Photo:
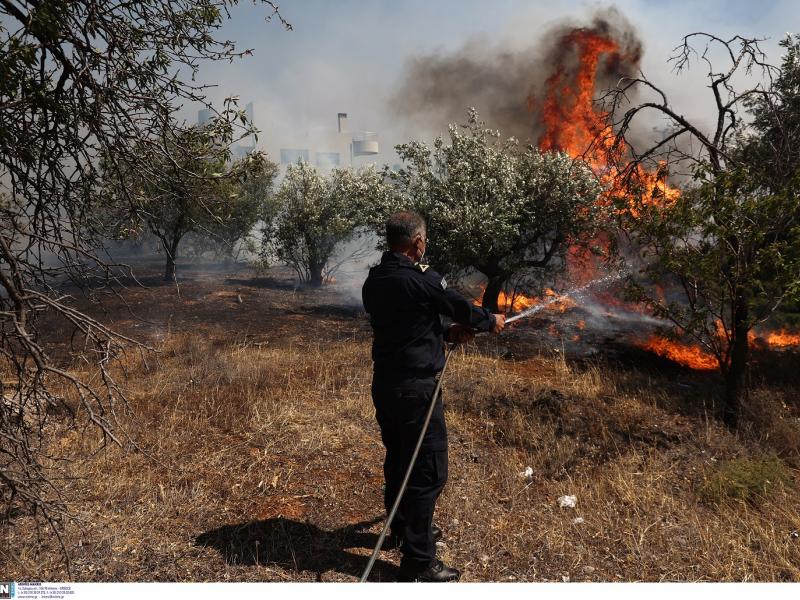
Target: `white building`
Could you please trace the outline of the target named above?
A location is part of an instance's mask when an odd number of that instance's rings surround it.
[[[260,147],[267,152],[271,160],[278,162],[282,166],[297,163],[300,159],[322,169],[329,169],[338,167],[359,166],[373,162],[380,153],[379,141],[376,132],[360,131],[351,132],[348,127],[348,113],[338,113],[336,128],[313,128],[281,135],[270,131],[260,131],[257,145],[254,136],[246,136],[231,148],[234,159],[242,157]],[[215,116],[213,109],[203,109],[198,112],[198,125],[205,125]],[[245,108],[249,122],[256,125],[253,102],[249,102]]]
[[[348,113],[337,113],[337,128],[316,128],[291,134],[282,140],[266,140],[269,155],[283,166],[302,160],[322,169],[352,166],[358,166],[365,162],[357,160],[363,157],[375,158],[380,152],[377,133],[364,131],[351,132],[348,127]]]

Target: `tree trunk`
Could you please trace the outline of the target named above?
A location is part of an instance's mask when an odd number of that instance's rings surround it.
[[[176,281],[176,267],[175,262],[178,246],[180,241],[180,237],[174,237],[168,244],[163,239],[162,243],[165,249],[166,258],[166,262],[164,276],[164,281],[167,282]]]
[[[175,280],[176,274],[175,263],[173,255],[167,252],[165,269],[164,276],[164,282],[170,282]]]
[[[322,287],[323,283],[323,271],[325,264],[324,262],[320,263],[313,262],[309,265],[310,277],[310,285],[317,288]]]
[[[502,276],[489,276],[482,300],[482,307],[487,310],[493,313],[500,313],[501,311],[498,305],[498,301],[499,295],[502,290],[506,278]]]
[[[725,374],[725,391],[723,411],[723,420],[727,426],[733,429],[737,427],[741,408],[742,400],[746,399],[748,391],[749,345],[748,335],[749,331],[747,298],[741,291],[737,296],[734,311],[734,321],[732,325],[733,334],[730,365]]]

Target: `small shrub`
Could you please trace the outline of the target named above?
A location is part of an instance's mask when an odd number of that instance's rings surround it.
[[[709,474],[699,486],[698,493],[701,499],[707,502],[717,504],[727,500],[754,501],[765,496],[774,486],[791,483],[791,477],[782,461],[776,455],[768,455],[755,459],[741,458],[722,462]]]

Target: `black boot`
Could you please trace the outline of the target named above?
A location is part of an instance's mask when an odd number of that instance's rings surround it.
[[[401,567],[398,578],[402,582],[447,582],[458,581],[460,577],[460,571],[446,566],[440,560],[434,560],[428,567],[422,570],[413,571],[410,569]]]
[[[443,532],[442,531],[438,526],[434,525],[432,525],[431,529],[434,543],[441,540],[443,536]]]
[[[399,534],[392,532],[385,538],[382,549],[388,551],[398,549],[401,547],[403,539],[401,534]],[[431,529],[434,543],[442,539],[443,535],[442,531],[438,526],[432,525]]]
[[[400,549],[403,539],[401,535],[394,533],[390,533],[384,540],[382,550],[386,551],[390,551]]]

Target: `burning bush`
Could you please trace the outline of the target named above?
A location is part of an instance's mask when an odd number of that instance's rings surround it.
[[[797,274],[800,269],[800,233],[796,225],[800,210],[796,197],[796,126],[797,87],[789,84],[800,74],[800,39],[783,41],[787,53],[781,69],[767,65],[756,40],[739,40],[741,47],[734,53],[733,44],[702,33],[687,37],[674,59],[678,68],[687,68],[695,41],[729,50],[732,67],[709,75],[713,90],[726,89],[726,102],[718,104],[719,118],[715,135],[709,138],[683,116],[677,115],[662,92],[660,103],[645,102],[625,111],[620,120],[621,133],[612,144],[618,149],[629,125],[645,110],[654,108],[672,121],[676,130],[653,148],[633,150],[634,159],[619,171],[631,195],[625,225],[647,260],[642,270],[652,281],[674,281],[684,293],[681,301],[654,298],[642,286],[632,285],[635,297],[648,301],[657,316],[667,318],[716,358],[725,380],[723,419],[731,426],[737,425],[742,401],[746,396],[753,327],[767,320],[781,304],[800,295]],[[663,147],[670,147],[682,133],[700,143],[697,150],[674,161],[693,171],[695,180],[686,186],[684,193],[670,202],[653,203],[637,175],[644,157],[658,155]],[[759,67],[766,79],[748,90],[735,86],[731,78],[740,68]],[[773,345],[790,345],[794,338],[789,332],[771,335]],[[741,126],[741,113],[748,110],[754,118],[753,126]],[[646,79],[633,80],[656,90]],[[622,94],[628,82],[611,95]]]

